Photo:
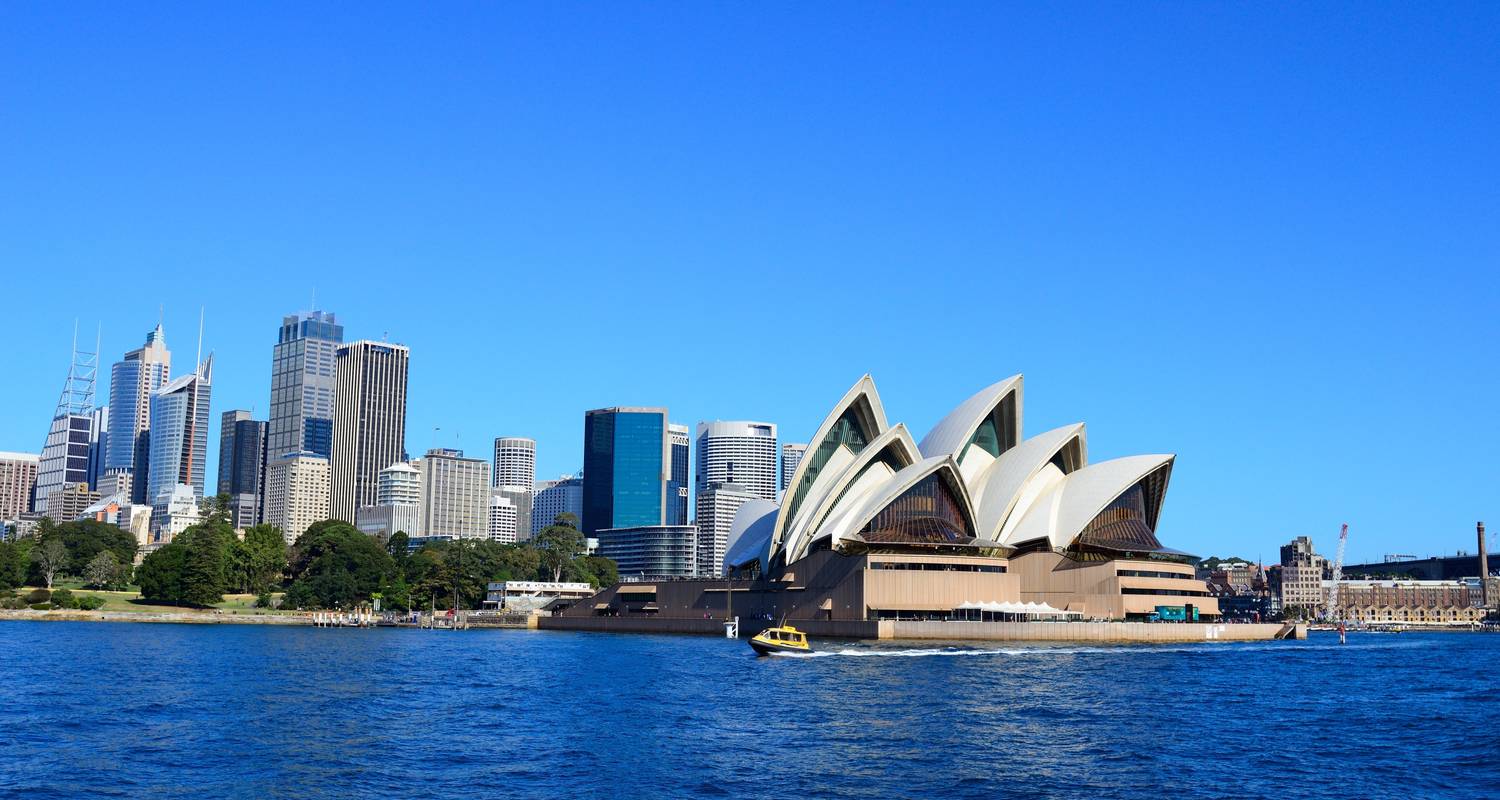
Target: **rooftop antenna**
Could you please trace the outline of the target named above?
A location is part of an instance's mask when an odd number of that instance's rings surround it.
[[[159,308],[158,327],[162,326],[164,319],[164,304],[159,304]]]
[[[200,324],[198,336],[197,353],[195,359],[195,368],[200,376],[202,372],[201,361],[201,348],[203,335],[204,321],[204,307],[200,305]]]
[[[316,294],[316,289],[314,286],[311,291],[311,304],[310,311],[317,311]]]

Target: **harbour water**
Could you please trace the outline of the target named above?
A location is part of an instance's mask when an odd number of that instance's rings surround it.
[[[1344,647],[1329,633],[1301,642],[1186,645],[899,645],[823,642],[816,656],[755,658],[744,644],[715,638],[517,631],[326,630],[269,626],[0,622],[0,797],[384,798],[389,797],[1110,797],[1397,797],[1492,798],[1500,796],[1500,728],[1496,724],[1500,634],[1352,634]]]

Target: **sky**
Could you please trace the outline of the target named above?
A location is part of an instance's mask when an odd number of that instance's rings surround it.
[[[1330,552],[1341,523],[1350,523],[1349,560],[1472,549],[1477,519],[1500,528],[1496,313],[1500,290],[1500,4],[548,3],[141,5],[12,3],[0,32],[0,269],[10,346],[1,351],[0,450],[39,451],[66,374],[75,319],[86,344],[99,334],[105,370],[163,317],[176,375],[190,367],[202,308],[205,352],[215,353],[209,475],[213,475],[221,410],[268,407],[271,350],[281,316],[316,306],[337,313],[348,338],[388,339],[412,347],[407,445],[413,455],[440,445],[483,456],[500,434],[537,438],[539,478],[580,469],[584,410],[615,405],[667,405],[675,422],[748,418],[778,423],[783,441],[804,441],[850,384],[871,372],[890,416],[920,435],[970,393],[1016,372],[1025,374],[1024,433],[1086,421],[1090,460],[1164,451],[1178,455],[1158,534],[1168,546],[1199,554],[1275,559],[1277,545],[1302,534]]]

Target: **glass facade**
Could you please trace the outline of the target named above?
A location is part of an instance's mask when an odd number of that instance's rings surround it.
[[[973,529],[965,517],[960,502],[941,473],[933,473],[922,479],[875,515],[861,532],[861,538],[871,543],[944,544],[966,544],[974,540]]]
[[[861,452],[873,437],[872,432],[866,430],[860,420],[855,407],[851,407],[845,410],[810,455],[804,455],[807,467],[796,487],[786,515],[788,520],[793,518],[820,472],[840,446],[846,446],[855,454]]]
[[[1162,468],[1147,476],[1116,498],[1085,527],[1077,539],[1077,546],[1121,552],[1150,552],[1161,550],[1162,546],[1154,534],[1155,516],[1161,495],[1165,490],[1167,468]]]
[[[997,457],[1017,444],[1018,432],[1015,391],[1012,391],[998,404],[993,413],[979,425],[970,443],[986,451],[992,456]]]
[[[671,470],[667,488],[667,510],[666,525],[688,525],[688,501],[689,444],[684,430],[679,441],[678,435],[674,431],[670,448],[671,454]]]
[[[331,312],[314,311],[284,317],[273,352],[271,402],[267,434],[267,452],[271,459],[286,453],[308,452],[327,457],[332,450],[332,424],[338,347],[343,341],[344,331]]]
[[[662,525],[674,511],[668,506],[667,487],[670,465],[663,462],[668,456],[666,409],[631,411],[605,409],[587,413],[585,423],[583,531],[591,536],[601,529]],[[681,484],[685,490],[687,481],[684,469]],[[686,465],[686,453],[682,453],[682,462]]]

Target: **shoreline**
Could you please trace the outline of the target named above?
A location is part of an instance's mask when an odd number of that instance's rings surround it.
[[[27,609],[15,610],[0,610],[0,620],[52,622],[124,622],[202,624],[312,625],[311,614],[252,614],[218,613],[207,611],[179,611],[167,612],[145,611],[88,611],[71,609],[40,611]]]

